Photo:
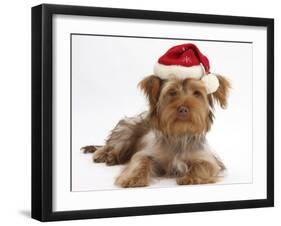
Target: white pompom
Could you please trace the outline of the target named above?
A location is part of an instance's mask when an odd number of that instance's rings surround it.
[[[207,91],[208,94],[214,93],[218,88],[219,86],[219,81],[216,75],[214,74],[206,74],[208,75],[204,75],[201,79],[205,84]]]

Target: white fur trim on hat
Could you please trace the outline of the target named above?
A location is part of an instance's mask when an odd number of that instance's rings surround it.
[[[219,86],[219,81],[216,75],[214,74],[207,74],[209,75],[204,75],[201,79],[205,84],[207,91],[208,94],[214,93],[218,88]]]
[[[162,79],[166,79],[170,78],[171,75],[175,75],[177,77],[181,79],[190,78],[200,79],[204,74],[205,72],[204,68],[200,65],[199,65],[188,67],[177,65],[164,65],[157,62],[154,66],[154,74],[157,76]]]

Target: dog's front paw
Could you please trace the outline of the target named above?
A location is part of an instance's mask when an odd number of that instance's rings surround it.
[[[189,185],[204,184],[208,184],[217,182],[217,181],[214,177],[208,178],[204,178],[188,176],[188,175],[186,176],[177,178],[176,181],[178,185]]]
[[[127,175],[123,175],[121,174],[116,180],[116,184],[124,188],[135,187],[141,187],[148,186],[149,184],[149,182],[148,178],[141,175],[136,175],[127,177]]]

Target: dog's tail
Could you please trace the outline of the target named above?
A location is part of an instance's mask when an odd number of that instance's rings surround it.
[[[80,149],[84,154],[90,153],[94,153],[97,149],[103,147],[100,145],[88,145],[90,146],[85,146]]]

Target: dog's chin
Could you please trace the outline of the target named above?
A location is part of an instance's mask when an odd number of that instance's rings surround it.
[[[177,118],[174,122],[172,128],[172,133],[175,135],[194,135],[200,132],[195,128],[195,127],[192,122],[187,119],[179,118]]]
[[[162,131],[166,134],[170,136],[179,136],[190,135],[190,136],[202,134],[204,131],[203,127],[195,124],[187,117],[176,117],[173,119],[171,118],[168,123],[164,126],[163,125]]]

